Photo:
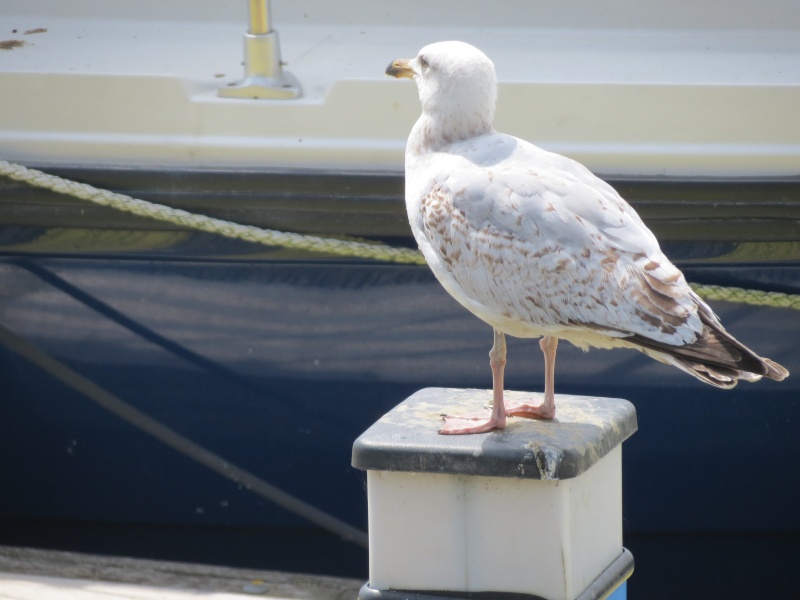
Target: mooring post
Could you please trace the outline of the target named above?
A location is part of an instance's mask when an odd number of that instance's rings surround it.
[[[633,571],[633,557],[622,545],[621,443],[637,430],[635,409],[629,402],[619,399],[558,395],[558,417],[552,421],[511,419],[506,429],[478,435],[446,436],[437,434],[442,423],[440,415],[473,412],[491,400],[490,391],[429,388],[417,392],[381,418],[353,443],[352,465],[367,472],[369,539],[369,579],[359,594],[360,600],[429,600],[502,597],[555,600],[625,599],[627,579]],[[530,393],[505,392],[508,400],[530,401]]]

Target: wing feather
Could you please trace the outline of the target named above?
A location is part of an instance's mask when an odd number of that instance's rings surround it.
[[[527,162],[548,168],[519,170],[519,151],[494,164],[478,165],[467,159],[449,161],[446,172],[435,178],[419,204],[420,245],[438,278],[456,298],[480,317],[496,326],[511,321],[528,327],[528,336],[587,325],[616,338],[634,335],[672,345],[692,342],[703,331],[691,290],[679,272],[662,253],[655,238],[632,209],[612,188],[571,160],[525,145],[521,151],[529,154],[534,150],[544,155],[528,158]]]

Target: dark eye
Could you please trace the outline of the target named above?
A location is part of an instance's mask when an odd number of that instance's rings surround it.
[[[424,56],[420,55],[418,59],[418,63],[423,70],[427,70],[429,66],[429,64],[428,60]]]

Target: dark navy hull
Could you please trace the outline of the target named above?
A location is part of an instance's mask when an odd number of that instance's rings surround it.
[[[330,258],[224,240],[136,219],[6,183],[0,190],[0,324],[96,384],[209,450],[297,497],[361,529],[367,527],[364,475],[350,466],[351,443],[371,423],[417,389],[430,386],[489,387],[490,328],[462,309],[444,292],[426,267]],[[0,543],[35,544],[336,573],[366,577],[366,551],[315,529],[307,521],[200,466],[103,409],[65,383],[6,348],[0,348]],[[624,447],[624,533],[632,540],[705,539],[693,548],[731,548],[725,537],[796,551],[800,540],[800,377],[741,385],[731,392],[720,391],[630,350],[581,352],[565,344],[558,350],[557,392],[627,398],[637,406],[639,430]],[[691,281],[800,294],[799,182],[782,180],[754,182],[618,182]],[[206,175],[149,173],[135,179],[156,182],[125,192],[265,226],[327,234],[361,235],[410,246],[398,176],[242,174],[245,189],[224,190],[235,174]],[[800,312],[717,301],[713,305],[728,329],[746,344],[800,375]],[[506,384],[509,389],[541,390],[543,366],[538,346],[532,340],[510,340]],[[123,187],[133,175],[91,172],[92,183]]]

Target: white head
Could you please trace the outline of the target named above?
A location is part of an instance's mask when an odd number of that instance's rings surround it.
[[[395,77],[411,78],[417,83],[422,109],[422,115],[418,127],[425,121],[428,139],[433,135],[439,142],[450,143],[491,131],[497,94],[497,82],[493,63],[480,50],[463,42],[449,41],[436,43],[423,47],[415,59],[400,59],[393,61],[386,70],[386,74]]]

